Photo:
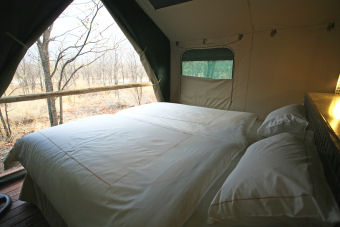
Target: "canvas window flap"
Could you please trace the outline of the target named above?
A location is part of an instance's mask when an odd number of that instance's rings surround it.
[[[228,109],[231,103],[232,84],[232,80],[225,80],[221,79],[221,80],[202,78],[189,77],[185,76],[181,76],[181,88],[180,103],[191,105],[208,107],[212,108],[221,109]]]

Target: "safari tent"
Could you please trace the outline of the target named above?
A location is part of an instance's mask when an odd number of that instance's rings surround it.
[[[105,6],[136,50],[151,81],[158,101],[175,105],[154,107],[155,112],[149,112],[143,108],[132,110],[133,114],[148,115],[148,119],[134,117],[138,126],[137,118],[141,122],[148,121],[166,128],[175,127],[184,134],[178,137],[162,131],[149,134],[155,140],[143,135],[150,133],[140,125],[143,143],[148,140],[147,148],[164,150],[167,146],[176,147],[187,134],[213,135],[224,123],[216,120],[220,113],[209,111],[245,112],[255,114],[258,120],[264,120],[269,113],[277,108],[291,104],[302,104],[307,92],[334,93],[340,71],[340,0],[289,0],[285,1],[263,0],[101,0]],[[3,94],[10,83],[17,67],[27,50],[72,1],[68,0],[36,0],[26,1],[13,0],[3,2],[1,7],[0,64],[0,94]],[[324,112],[306,110],[310,126],[316,130],[322,128],[320,133],[315,132],[315,142],[319,153],[325,151],[328,155],[320,155],[328,183],[336,201],[340,202],[339,158],[339,142],[338,135],[332,124],[327,124],[324,115],[314,124],[310,117],[317,112]],[[182,207],[177,214],[174,210],[176,201],[168,194],[158,191],[158,187],[149,189],[154,193],[160,193],[158,199],[167,198],[165,203],[174,209],[169,215],[152,216],[156,210],[150,209],[141,215],[131,203],[121,209],[136,212],[136,216],[124,217],[124,212],[106,222],[101,220],[96,223],[109,226],[115,225],[142,226],[143,221],[150,220],[150,226],[180,226],[184,224],[195,226],[198,222],[186,222],[196,209],[186,210]],[[89,226],[97,221],[95,217],[78,222],[66,211],[59,208],[63,205],[57,201],[66,199],[59,195],[48,197],[54,208],[46,210],[57,210],[58,217],[70,226]],[[306,211],[302,209],[288,214],[288,218],[299,214],[299,211],[309,213],[313,218],[298,223],[313,223],[315,216],[322,216],[324,222],[333,223],[340,220],[337,209],[316,215],[310,210]],[[33,188],[48,194],[54,184],[45,179],[49,185],[45,187],[34,174],[39,170],[33,170],[27,181],[32,182]],[[107,181],[103,170],[94,170],[94,178],[104,180],[100,182],[101,192],[108,191],[103,186],[111,185],[111,181]],[[203,183],[205,179],[198,177],[199,168],[197,163],[193,167],[182,172],[166,172],[178,176],[185,173],[190,173]],[[86,205],[93,205],[89,210],[97,208],[104,213],[100,220],[107,218],[101,204],[90,201],[81,202],[81,192],[75,203]],[[197,182],[190,186],[179,187],[172,190],[185,191],[195,196],[198,186]],[[200,144],[195,149],[207,146],[214,150],[218,148],[220,137],[216,138],[212,141]],[[178,126],[180,121],[189,122],[193,120],[213,128],[201,128],[189,124]],[[205,109],[200,112],[179,110],[177,104]],[[232,129],[238,144],[245,143],[241,138],[240,127]],[[66,156],[88,170],[93,163],[85,164],[66,154]],[[173,155],[167,158],[179,171],[183,166],[177,163]],[[197,193],[197,197],[186,200],[187,204],[196,204],[202,200]],[[254,119],[249,115],[246,120],[242,120],[241,125],[249,125]],[[220,216],[224,206],[217,212],[214,221],[226,220]],[[222,183],[237,164],[234,164],[225,174]],[[155,202],[149,202],[161,213],[161,206]],[[174,121],[169,123],[157,120],[157,116]],[[66,178],[67,174],[61,170],[55,175]],[[161,168],[162,162],[157,162],[156,170],[163,173]],[[298,162],[291,164],[282,161],[287,167],[300,165]],[[72,183],[70,178],[66,181],[79,191],[79,186]],[[213,189],[209,187],[198,191],[204,194]],[[293,204],[309,203],[304,198]],[[140,129],[136,126],[131,126],[129,133]],[[87,189],[83,194],[87,198],[92,198]],[[119,138],[128,145],[132,140]],[[295,189],[299,196],[306,191]],[[204,66],[194,65],[198,62],[206,62]],[[201,165],[212,169],[214,164]],[[186,195],[177,197],[173,197],[182,201]],[[310,108],[318,108],[318,104],[311,104]],[[175,214],[179,216],[175,222],[172,218]],[[171,178],[168,174],[166,178],[175,185]],[[147,210],[143,201],[139,205]],[[131,172],[121,172],[121,177]],[[216,182],[217,177],[208,176]],[[140,159],[129,158],[139,163]],[[332,218],[327,219],[329,213],[333,214]],[[47,217],[50,225],[53,218]],[[209,161],[211,157],[201,155]],[[209,215],[215,211],[209,208]],[[223,160],[219,155],[214,158]],[[134,221],[126,222],[131,217]],[[150,219],[142,218],[143,214]],[[282,224],[286,220],[279,219]],[[80,180],[80,185],[86,184]],[[105,124],[98,124],[105,128]],[[235,215],[242,215],[241,211]],[[139,186],[133,189],[139,190]]]

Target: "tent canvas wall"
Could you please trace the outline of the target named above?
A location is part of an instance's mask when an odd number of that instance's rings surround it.
[[[221,47],[229,48],[235,53],[233,96],[231,109],[235,110],[255,112],[262,118],[270,111],[279,106],[292,103],[302,103],[304,93],[309,91],[324,92],[333,92],[340,72],[340,30],[338,26],[340,19],[340,1],[334,0],[291,0],[285,1],[263,0],[259,1],[245,0],[196,0],[161,9],[155,10],[148,1],[136,0],[139,4],[171,41],[171,102],[189,102],[183,99],[181,85],[187,86],[188,81],[184,81],[181,77],[181,57],[186,49]],[[225,87],[221,87],[218,93],[224,93],[225,100],[230,99],[230,90]],[[188,104],[211,105],[208,100],[193,100]],[[205,86],[201,84],[192,86],[191,91],[193,95],[200,92],[199,86]],[[215,108],[224,108],[223,101],[215,101]],[[327,27],[330,22],[334,22],[336,27],[328,32]],[[272,37],[271,32],[274,28],[278,32]],[[239,34],[243,34],[243,38],[238,41]],[[206,86],[211,86],[207,82]],[[220,94],[217,98],[221,98]]]

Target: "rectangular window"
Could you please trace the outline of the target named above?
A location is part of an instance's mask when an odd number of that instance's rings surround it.
[[[218,79],[232,79],[233,60],[220,60],[218,61],[183,61],[182,64],[182,75],[185,76],[199,77],[203,78]]]
[[[182,57],[182,76],[187,76],[203,78],[218,79],[232,79],[233,67],[233,58],[234,58],[233,54],[229,49],[225,48],[217,48],[213,49],[206,49],[190,50],[185,52]]]

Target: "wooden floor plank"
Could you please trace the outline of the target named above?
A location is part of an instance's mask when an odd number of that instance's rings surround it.
[[[3,216],[0,221],[0,224],[4,222],[25,212],[29,212],[33,209],[35,209],[34,205],[29,203],[25,203],[20,206],[14,209],[10,210],[6,213]]]
[[[49,226],[48,222],[44,219],[41,219],[40,221],[26,227],[49,227]]]
[[[21,223],[25,224],[22,226],[38,226],[36,225],[43,226],[48,226],[48,224],[45,220],[43,216],[42,216],[40,212],[39,212],[34,215],[28,218],[23,222]]]
[[[26,210],[18,215],[13,217],[9,219],[4,222],[0,223],[0,226],[17,226],[22,223],[28,218],[34,215],[38,212],[40,212],[36,209],[29,209],[31,210]]]
[[[12,210],[18,207],[19,206],[20,206],[26,203],[25,201],[18,200],[16,201],[13,202],[13,200],[10,208]]]
[[[36,206],[30,203],[25,202],[18,199],[23,181],[22,179],[18,181],[12,182],[0,188],[0,193],[4,193],[8,194],[11,198],[12,202],[11,206],[8,212],[3,215],[0,219],[0,227],[8,227],[12,226],[19,227],[47,227],[49,226],[47,222],[41,213]]]

